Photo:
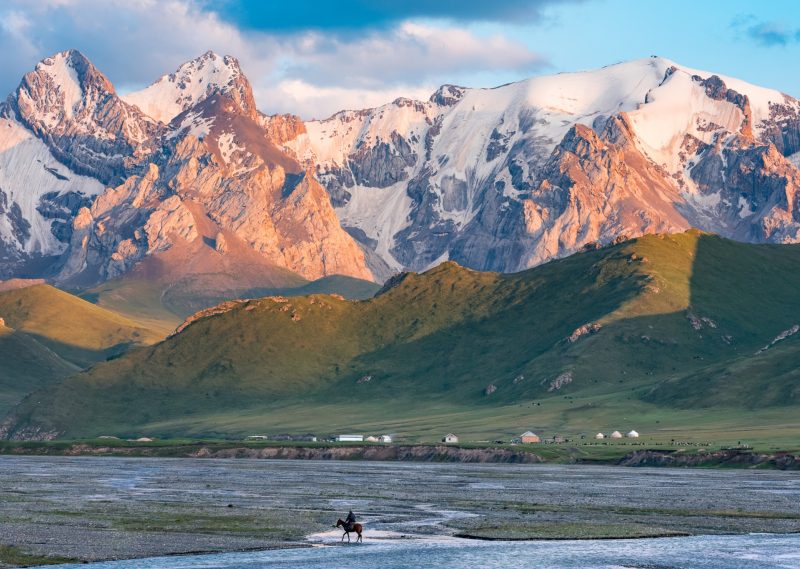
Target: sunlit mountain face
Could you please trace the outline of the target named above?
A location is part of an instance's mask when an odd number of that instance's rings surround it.
[[[793,243],[800,238],[795,194],[800,182],[800,103],[785,94],[655,57],[613,65],[595,71],[538,77],[488,90],[444,85],[424,101],[402,98],[373,109],[340,112],[325,120],[305,122],[293,115],[268,116],[259,112],[249,83],[235,58],[208,52],[142,90],[119,97],[110,81],[82,54],[73,50],[42,60],[3,104],[0,134],[0,230],[3,276],[46,277],[58,283],[87,286],[122,276],[158,259],[159,273],[196,274],[221,261],[233,272],[239,266],[254,286],[265,280],[312,279],[338,274],[381,282],[398,271],[426,269],[448,259],[473,269],[515,272],[616,238],[697,228],[745,242]]]

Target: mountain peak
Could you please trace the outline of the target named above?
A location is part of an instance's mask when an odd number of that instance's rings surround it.
[[[44,69],[51,66],[67,65],[74,68],[91,65],[91,63],[85,55],[77,49],[72,48],[67,50],[61,51],[43,59],[36,65],[36,69]]]
[[[43,66],[56,65],[62,62],[73,67],[77,65],[89,65],[90,62],[86,56],[77,49],[72,48],[67,50],[61,51],[43,59],[37,64],[37,68],[41,68]]]
[[[144,116],[138,109],[123,102],[117,95],[111,82],[79,50],[71,49],[54,54],[40,61],[33,70],[25,74],[16,90],[9,96],[2,112],[4,116],[13,118],[44,141],[55,158],[78,173],[94,176],[104,184],[118,183],[123,178],[127,169],[133,161],[128,154],[136,154],[136,160],[145,156],[153,148],[150,144],[158,127],[156,122]]]
[[[33,70],[25,74],[16,90],[8,97],[7,102],[18,118],[33,130],[63,128],[74,121],[78,115],[87,115],[87,109],[93,108],[101,101],[116,97],[114,86],[90,61],[86,56],[76,49],[70,49],[42,59]]]
[[[215,95],[229,96],[246,114],[255,113],[255,106],[250,85],[243,73],[236,58],[228,55],[222,56],[210,50],[200,56],[181,65],[175,72],[163,76],[145,89],[122,97],[125,101],[138,107],[148,116],[167,124],[178,115]]]
[[[76,49],[70,49],[55,54],[40,61],[32,71],[26,74],[10,100],[17,110],[36,107],[42,115],[52,115],[52,120],[57,122],[64,118],[69,119],[85,98],[87,93],[93,91],[100,95],[114,94],[115,90],[112,84],[89,60],[86,56]]]
[[[43,72],[55,79],[64,79],[64,73],[74,72],[76,79],[82,89],[89,81],[98,80],[103,89],[111,93],[115,92],[112,84],[103,73],[99,71],[83,53],[76,49],[69,49],[55,54],[40,61],[36,66],[34,72]],[[64,81],[56,81],[60,84],[64,84]]]

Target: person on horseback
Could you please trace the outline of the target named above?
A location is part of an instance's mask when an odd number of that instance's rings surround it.
[[[346,531],[353,531],[353,526],[356,522],[356,517],[352,511],[353,510],[350,510],[345,520],[346,524]]]
[[[340,541],[343,541],[346,536],[349,544],[350,542],[350,532],[355,532],[357,535],[356,543],[363,543],[363,527],[361,523],[357,523],[355,515],[351,509],[346,517],[346,520],[338,519],[335,527],[339,528],[339,527],[343,528],[344,532]]]

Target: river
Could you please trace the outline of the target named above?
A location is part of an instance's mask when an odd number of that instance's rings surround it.
[[[252,569],[260,567],[315,568],[357,567],[383,569],[418,567],[479,567],[506,568],[625,569],[763,569],[800,567],[800,535],[781,536],[780,535],[706,536],[633,540],[562,541],[538,542],[483,542],[459,539],[388,540],[360,545],[194,556],[157,558],[92,564],[93,569],[198,569]],[[62,569],[77,569],[87,565],[64,565]]]
[[[777,471],[602,467],[558,465],[447,464],[385,462],[83,457],[38,457],[0,456],[0,542],[37,555],[53,555],[95,563],[101,569],[164,567],[331,567],[345,565],[386,568],[415,566],[460,567],[623,567],[644,569],[701,568],[800,567],[800,475]],[[364,544],[339,546],[340,533],[330,527],[352,507],[365,527]],[[628,539],[590,539],[598,537],[620,537],[682,534],[687,537]],[[502,541],[519,536],[567,538],[555,541]],[[463,539],[460,535],[501,538],[497,541]]]

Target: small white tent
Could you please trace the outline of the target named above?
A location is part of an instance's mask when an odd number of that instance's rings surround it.
[[[639,433],[637,431],[633,430],[629,431],[626,436],[629,438],[637,438],[639,437]]]
[[[618,431],[615,431],[611,434],[611,438],[615,439],[619,439],[622,438],[622,434]]]
[[[600,432],[595,435],[595,439],[599,439],[598,440],[606,438],[604,437],[606,436],[602,433]]]

